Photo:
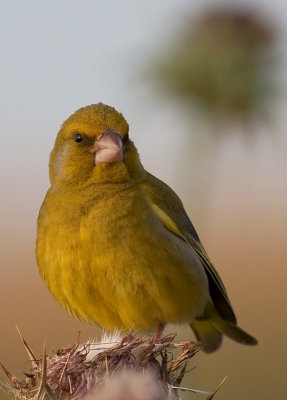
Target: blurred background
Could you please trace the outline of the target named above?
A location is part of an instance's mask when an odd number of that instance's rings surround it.
[[[195,367],[183,382],[184,386],[205,390],[213,390],[225,375],[229,378],[215,398],[219,399],[285,399],[287,395],[286,380],[287,333],[286,298],[287,155],[286,112],[287,4],[281,0],[265,1],[237,1],[177,0],[135,2],[131,0],[87,0],[1,1],[0,9],[1,51],[0,79],[1,83],[0,110],[1,114],[0,179],[1,190],[0,293],[0,361],[20,378],[29,368],[26,355],[15,328],[16,323],[37,355],[41,354],[44,338],[50,351],[74,342],[81,330],[81,341],[91,337],[100,337],[100,329],[75,321],[55,302],[38,275],[34,254],[37,213],[49,184],[48,173],[48,158],[61,123],[79,107],[101,101],[113,106],[124,114],[130,125],[130,135],[137,145],[145,168],[169,184],[180,196],[206,248],[226,286],[240,325],[259,340],[258,347],[248,348],[226,339],[221,349],[213,355],[201,354],[194,358],[191,367]],[[192,338],[189,328],[180,328],[179,339]],[[201,398],[192,394],[182,394],[184,399]],[[0,391],[0,400],[7,399]]]

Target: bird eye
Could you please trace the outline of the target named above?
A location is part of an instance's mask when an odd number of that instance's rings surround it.
[[[78,143],[82,142],[84,138],[82,134],[78,133],[77,132],[74,136],[74,140],[77,144]]]

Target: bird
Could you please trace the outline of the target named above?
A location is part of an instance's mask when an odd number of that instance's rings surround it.
[[[179,197],[169,186],[145,170],[140,160],[139,154],[129,134],[129,126],[122,114],[112,107],[101,103],[81,107],[63,123],[56,138],[49,162],[50,185],[39,212],[37,223],[36,256],[39,272],[53,296],[63,307],[78,319],[99,325],[109,331],[126,330],[133,332],[156,332],[156,338],[160,338],[167,323],[188,324],[207,353],[217,350],[220,346],[224,335],[242,344],[255,345],[257,340],[239,327],[225,288],[204,248],[192,223],[189,218]]]

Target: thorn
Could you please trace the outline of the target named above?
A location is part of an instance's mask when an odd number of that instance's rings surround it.
[[[68,376],[69,388],[69,393],[72,394],[72,385],[70,376]]]
[[[12,386],[6,381],[0,377],[0,389],[2,390],[10,396],[12,398],[17,400],[18,390],[16,389]]]
[[[32,350],[27,343],[21,333],[19,328],[16,323],[16,328],[21,339],[25,348],[29,358],[32,364],[32,367],[35,368],[39,365],[39,363],[36,358]]]
[[[46,344],[44,339],[43,350],[43,354],[42,358],[43,356],[42,365],[42,372],[41,381],[45,383],[46,383],[46,376],[47,368],[46,351]]]
[[[78,347],[80,343],[81,331],[78,331],[77,339],[76,344]]]
[[[62,383],[64,376],[65,373],[67,369],[68,364],[71,356],[71,352],[69,352],[69,354],[65,363],[62,371],[60,377],[58,386],[60,390],[60,397],[61,399],[62,389]]]
[[[185,375],[187,366],[187,362],[186,362],[181,369],[177,377],[176,382],[179,387]]]
[[[105,355],[105,371],[106,369],[105,374],[108,378],[109,376],[109,367],[107,355]]]
[[[171,388],[174,389],[178,390],[178,389],[182,391],[185,391],[197,394],[203,394],[214,395],[214,392],[212,393],[206,391],[195,389],[189,388],[178,386],[171,385]],[[206,400],[212,399],[208,397]]]
[[[35,397],[35,400],[58,400],[55,394],[47,383],[46,379],[47,375],[47,370],[46,349],[46,345],[44,340],[43,350],[42,371],[39,389]]]
[[[213,393],[206,398],[206,400],[211,400],[213,399],[215,395],[224,383],[226,381],[227,377],[226,375],[219,384]]]
[[[4,373],[9,380],[13,385],[14,386],[18,389],[20,386],[20,384],[15,376],[10,373],[4,366],[0,361],[0,366],[2,369]]]

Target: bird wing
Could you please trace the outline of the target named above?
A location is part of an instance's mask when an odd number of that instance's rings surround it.
[[[154,211],[167,229],[175,235],[179,237],[195,249],[203,265],[208,278],[210,295],[216,310],[224,319],[234,324],[236,323],[236,318],[228,298],[226,290],[218,274],[212,264],[204,248],[201,243],[196,231],[189,218],[183,206],[181,201],[174,191],[170,187],[160,180],[147,172],[147,179],[141,184],[144,190]]]

